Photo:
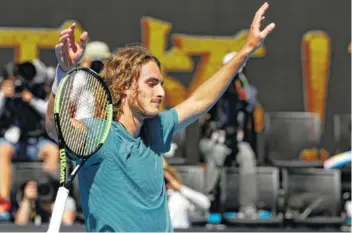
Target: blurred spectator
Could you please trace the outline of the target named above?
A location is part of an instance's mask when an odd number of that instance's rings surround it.
[[[183,184],[179,175],[175,169],[171,168],[167,165],[166,161],[164,159],[164,176],[168,197],[168,203],[169,211],[172,227],[180,229],[186,229],[191,227],[191,223],[192,217],[197,209],[208,211],[210,206],[210,202],[207,196],[188,187]]]
[[[55,77],[56,73],[56,69],[55,68],[50,66],[51,67],[47,67],[46,72],[46,74],[47,78],[45,79],[44,86],[44,90],[47,95],[48,96],[51,92],[51,88],[53,84]]]
[[[229,87],[224,94],[209,112],[203,126],[203,137],[200,142],[200,149],[203,154],[207,163],[208,173],[212,173],[211,180],[207,182],[213,185],[209,187],[215,198],[213,204],[220,201],[222,203],[226,198],[224,190],[216,191],[220,187],[219,183],[221,178],[221,168],[224,166],[232,166],[235,160],[239,166],[240,178],[239,189],[240,217],[247,218],[257,218],[256,204],[257,200],[256,175],[256,159],[254,149],[256,144],[254,127],[253,112],[257,102],[257,90],[253,85],[249,85],[245,76],[246,70],[246,63],[243,66],[235,76],[233,82]],[[224,64],[237,54],[233,52],[228,54],[224,58]],[[222,210],[212,210],[216,212]]]
[[[345,224],[342,228],[343,231],[346,231],[351,232],[352,214],[352,202],[350,201],[346,201],[345,205],[345,209],[347,216]]]
[[[351,165],[352,161],[352,152],[350,151],[345,151],[347,152],[340,153],[332,156],[324,162],[324,168],[326,169],[330,169],[341,168],[346,166],[348,167]]]
[[[99,41],[93,41],[88,44],[84,55],[81,64],[81,66],[88,67],[98,73],[103,69],[104,65],[108,58],[110,58],[111,54],[110,49],[106,43]]]
[[[55,195],[57,191],[58,184],[48,176],[44,176],[39,180],[30,180],[26,182],[22,185],[21,189],[17,193],[17,202],[19,207],[16,213],[15,218],[15,223],[19,225],[24,225],[32,222],[37,225],[39,225],[42,223],[48,223],[54,206]],[[65,206],[65,210],[62,221],[63,225],[71,225],[74,223],[76,216],[76,204],[73,198],[69,196]]]
[[[185,156],[185,149],[186,131],[184,130],[182,130],[175,135],[173,136],[171,146],[169,152],[166,153],[165,152],[164,157],[168,163],[168,164],[175,165],[180,165],[187,164],[187,159]]]
[[[43,86],[47,77],[47,71],[45,65],[37,60],[17,64],[13,62],[6,65],[3,70],[3,75],[4,79],[0,85],[0,182],[0,219],[10,219],[9,213],[11,206],[9,200],[11,190],[11,160],[43,160],[44,170],[55,175],[58,171],[59,152],[57,145],[48,139],[44,127],[44,121],[47,104],[46,99],[47,95]]]
[[[346,167],[351,167],[352,161],[352,153],[351,151],[348,151],[341,153],[331,156],[328,160],[324,161],[324,169],[338,169]],[[352,206],[351,198],[349,193],[349,197],[347,201],[345,202],[344,207],[347,216],[345,224],[343,227],[345,230],[343,231],[346,231],[351,232]]]

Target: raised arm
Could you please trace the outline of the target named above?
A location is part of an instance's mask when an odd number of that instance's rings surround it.
[[[217,101],[222,95],[228,87],[236,73],[247,60],[261,45],[266,37],[275,27],[274,23],[269,24],[264,30],[260,31],[261,22],[263,21],[265,12],[269,7],[268,3],[264,3],[256,13],[249,31],[248,37],[246,43],[238,53],[227,63],[206,81],[194,91],[192,95],[186,100],[177,106],[175,107],[178,114],[179,122],[177,127],[177,131],[181,130],[205,114]]]
[[[60,37],[58,43],[55,48],[55,52],[57,60],[59,64],[57,67],[56,72],[55,80],[52,88],[52,92],[49,97],[47,110],[46,115],[45,127],[49,137],[56,141],[57,141],[57,135],[55,127],[54,118],[53,112],[55,99],[56,89],[60,81],[64,76],[67,71],[71,69],[78,64],[84,53],[88,36],[88,32],[83,32],[80,37],[80,42],[76,44],[75,40],[74,29],[76,25],[74,22],[69,28],[64,30],[60,33]]]

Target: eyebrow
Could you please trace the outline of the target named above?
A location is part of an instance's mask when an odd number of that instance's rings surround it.
[[[151,77],[147,79],[146,82],[151,81],[156,81],[161,83],[162,86],[164,84],[164,80],[159,79],[155,77]]]

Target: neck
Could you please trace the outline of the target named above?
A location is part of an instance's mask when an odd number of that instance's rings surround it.
[[[132,111],[132,109],[124,104],[123,108],[123,112],[119,118],[118,119],[119,122],[126,128],[129,133],[135,137],[137,137],[140,133],[144,118],[139,114]]]

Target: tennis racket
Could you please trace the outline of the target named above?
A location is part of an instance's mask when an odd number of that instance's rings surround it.
[[[54,106],[54,118],[58,139],[60,155],[60,187],[57,194],[48,230],[48,232],[59,232],[66,202],[69,192],[69,188],[79,170],[90,157],[100,149],[107,137],[110,129],[113,115],[112,98],[108,88],[102,78],[96,73],[88,68],[79,67],[71,70],[60,82],[56,94]],[[80,161],[70,174],[67,157]]]

